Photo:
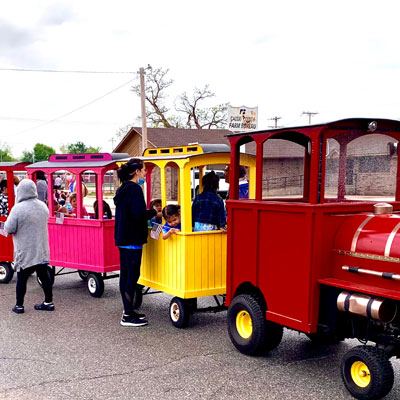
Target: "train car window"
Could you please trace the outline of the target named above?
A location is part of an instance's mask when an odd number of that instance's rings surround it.
[[[306,167],[305,158],[307,151],[307,147],[288,140],[270,138],[263,143],[263,159],[262,182],[262,200],[268,200],[291,201],[303,201],[304,197],[304,180],[308,173],[305,169]]]
[[[389,136],[380,134],[371,134],[369,135],[361,135],[348,142],[343,137],[337,138],[327,138],[326,143],[325,172],[325,201],[361,201],[365,200],[384,201],[393,201],[395,197],[397,169],[397,149],[398,141]]]
[[[334,139],[330,138],[326,141],[325,176],[325,200],[331,201],[333,200],[337,200],[338,196],[338,190],[339,168],[339,154],[340,148],[339,143]]]
[[[27,178],[27,173],[24,171],[14,171],[13,176],[14,174],[14,189],[17,189],[19,182],[24,179]]]
[[[166,177],[166,198],[167,204],[172,203],[177,203],[178,201],[178,181],[179,169],[175,166],[171,165],[166,167],[165,171]]]
[[[156,165],[154,165],[151,172],[151,192],[152,192],[150,201],[154,199],[161,199],[161,175],[160,168]]]
[[[115,193],[119,186],[117,174],[115,170],[111,170],[104,174],[104,180],[102,188],[103,200],[103,219],[113,219],[115,216],[115,208],[113,200]],[[96,201],[93,204],[94,217],[96,218],[98,215],[98,207]]]
[[[219,187],[217,193],[221,198],[226,199],[228,194],[229,188],[229,183],[225,181],[225,175],[224,170],[226,166],[225,164],[210,164],[212,165],[207,165],[203,167],[203,176],[208,173],[212,171],[219,177]],[[199,170],[196,166],[196,168],[192,168],[191,175],[192,201],[199,192],[200,184],[200,175]]]

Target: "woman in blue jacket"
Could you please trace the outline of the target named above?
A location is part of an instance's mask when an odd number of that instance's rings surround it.
[[[144,326],[148,323],[145,315],[137,313],[133,309],[133,301],[138,279],[140,275],[140,270],[143,245],[147,242],[148,230],[148,225],[147,221],[158,214],[154,209],[147,210],[141,185],[145,183],[146,169],[141,160],[133,158],[118,170],[118,176],[122,184],[118,189],[114,198],[114,204],[116,205],[115,220],[115,244],[119,247],[120,257],[120,280],[119,284],[124,310],[121,321],[121,326]]]

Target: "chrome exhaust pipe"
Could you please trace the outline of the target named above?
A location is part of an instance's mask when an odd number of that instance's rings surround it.
[[[393,321],[397,314],[397,305],[393,302],[387,299],[379,298],[375,298],[367,295],[351,293],[345,291],[340,293],[337,299],[337,306],[339,311],[348,312],[370,318],[385,323],[389,323]]]

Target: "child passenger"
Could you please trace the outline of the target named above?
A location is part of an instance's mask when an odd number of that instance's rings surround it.
[[[157,224],[162,224],[161,211],[162,213],[162,206],[161,199],[155,199],[150,202],[150,209],[154,209],[157,211],[157,215],[149,221],[150,225],[151,226],[152,226],[156,223]]]
[[[8,216],[8,198],[7,181],[8,180],[4,179],[0,182],[0,216]]]
[[[108,203],[104,200],[103,201],[103,216],[107,218],[105,219],[112,219],[112,212],[110,207]],[[98,216],[98,202],[96,199],[93,205],[94,211],[94,218],[96,219],[100,218]]]
[[[163,208],[162,214],[166,222],[163,228],[163,240],[168,239],[170,235],[175,233],[180,232],[181,228],[180,211],[180,206],[171,204]]]
[[[53,199],[54,205],[54,214],[55,216],[57,212],[58,213],[68,214],[68,209],[62,205],[55,199]]]
[[[77,217],[77,197],[76,193],[71,193],[69,201],[70,199],[71,208],[72,208],[69,215],[67,216],[72,217]],[[83,205],[82,207],[82,217],[87,216],[89,215],[85,207]]]

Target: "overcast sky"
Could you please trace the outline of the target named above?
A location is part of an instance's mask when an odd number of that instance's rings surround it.
[[[138,125],[137,118],[140,114],[140,100],[129,88],[138,82],[137,70],[148,65],[170,69],[169,77],[175,80],[169,92],[171,105],[177,94],[208,84],[217,96],[213,103],[229,102],[233,106],[259,106],[259,128],[267,128],[274,123],[268,119],[278,115],[280,125],[306,125],[309,120],[304,111],[319,112],[311,121],[316,123],[356,116],[400,119],[400,66],[398,9],[396,1],[303,1],[299,0],[287,1],[208,1],[115,1],[0,0],[0,143],[10,145],[14,156],[20,156],[23,150],[31,150],[36,142],[49,144],[58,150],[60,145],[78,141],[110,151],[118,128],[131,124]],[[90,74],[5,71],[12,69],[130,72],[126,74]],[[77,112],[58,118],[79,108]]]

